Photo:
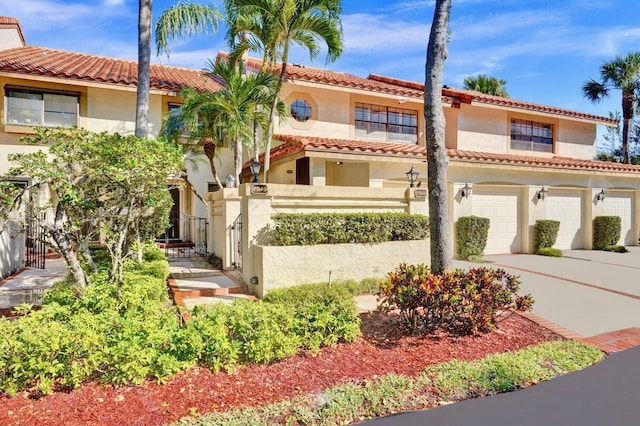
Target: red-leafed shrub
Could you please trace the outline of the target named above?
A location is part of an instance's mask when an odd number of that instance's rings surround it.
[[[427,265],[411,265],[401,264],[397,269],[389,274],[387,280],[381,284],[379,295],[380,307],[383,312],[398,310],[402,321],[410,328],[421,328],[430,332],[440,329],[456,334],[474,334],[487,331],[495,327],[500,313],[512,310],[530,310],[533,303],[532,295],[518,296],[520,283],[517,277],[507,273],[501,269],[477,268],[466,270],[459,269],[452,271],[446,271],[440,275],[432,274]]]

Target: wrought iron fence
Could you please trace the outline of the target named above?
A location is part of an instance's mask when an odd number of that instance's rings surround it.
[[[231,256],[232,266],[238,271],[242,272],[242,263],[243,259],[242,246],[242,215],[240,214],[235,220],[231,228],[230,239],[231,237]]]
[[[46,246],[45,242],[46,238],[46,231],[42,224],[45,219],[45,213],[40,213],[33,209],[28,209],[25,233],[26,239],[26,247],[25,266],[28,266],[40,269],[45,269]]]
[[[196,217],[183,213],[177,218],[170,219],[170,226],[160,239],[164,246],[166,256],[169,258],[176,258],[196,256],[208,256],[207,242],[208,232],[208,222],[206,218]]]

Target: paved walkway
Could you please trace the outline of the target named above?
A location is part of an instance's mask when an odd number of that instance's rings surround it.
[[[637,426],[640,421],[640,347],[635,347],[609,356],[599,364],[577,372],[558,377],[535,386],[518,391],[465,401],[424,411],[411,412],[373,420],[361,423],[368,426],[420,426],[424,425],[453,426],[465,425],[518,426],[560,425],[567,426],[598,426],[602,425],[623,426]]]
[[[0,281],[0,309],[12,307],[24,303],[32,303],[37,302],[38,297],[47,289],[52,287],[54,283],[65,278],[67,274],[67,268],[62,258],[58,257],[47,258],[45,262],[46,269],[28,268],[24,268],[19,272]]]

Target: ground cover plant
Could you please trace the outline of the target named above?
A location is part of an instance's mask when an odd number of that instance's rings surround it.
[[[365,419],[385,416],[403,411],[423,409],[452,401],[510,391],[530,386],[557,376],[582,369],[595,363],[602,359],[603,354],[595,348],[571,341],[545,343],[514,352],[490,355],[482,359],[471,361],[453,361],[431,366],[414,377],[397,374],[389,374],[358,382],[351,382],[332,387],[321,392],[306,395],[261,407],[252,407],[225,412],[217,412],[197,417],[190,416],[178,421],[176,425],[217,425],[222,424],[230,426],[288,424],[327,425],[356,423]]]

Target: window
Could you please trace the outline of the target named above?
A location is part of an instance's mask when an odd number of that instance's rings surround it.
[[[78,124],[78,95],[74,94],[50,93],[18,89],[7,89],[5,92],[6,102],[6,110],[7,124],[12,124],[33,126],[37,125],[51,127],[71,127]]]
[[[511,149],[539,152],[553,152],[553,125],[551,124],[519,119],[511,119]]]
[[[311,117],[312,113],[312,109],[309,103],[305,100],[296,99],[290,106],[291,115],[297,120],[295,121],[305,122]]]
[[[417,130],[418,112],[413,110],[369,104],[361,103],[357,102],[355,106],[355,121],[356,137],[379,140],[394,141],[412,143],[417,143]]]

